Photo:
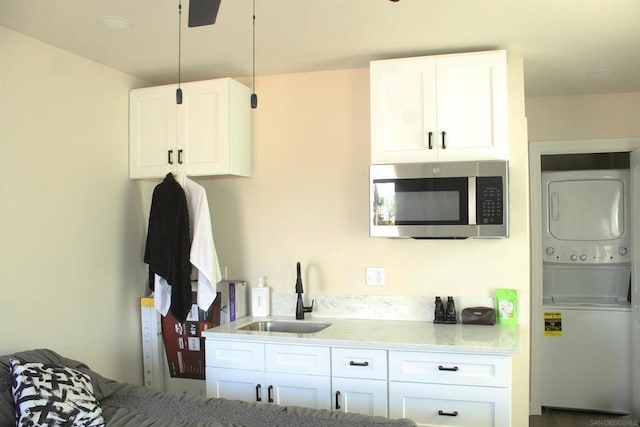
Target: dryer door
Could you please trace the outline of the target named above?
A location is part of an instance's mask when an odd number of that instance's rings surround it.
[[[549,233],[558,240],[588,241],[611,240],[621,238],[624,232],[624,185],[622,180],[608,180],[579,180],[553,181],[549,183],[548,194],[548,205]]]

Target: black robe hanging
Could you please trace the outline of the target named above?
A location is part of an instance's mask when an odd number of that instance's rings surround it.
[[[172,288],[170,311],[178,321],[184,322],[190,310],[192,303],[190,277],[191,268],[190,259],[190,249],[191,241],[189,231],[189,218],[187,202],[184,190],[170,172],[162,182],[155,187],[152,199],[144,259],[145,263],[149,264],[149,286],[153,291],[154,285],[154,275],[156,274],[165,279]]]

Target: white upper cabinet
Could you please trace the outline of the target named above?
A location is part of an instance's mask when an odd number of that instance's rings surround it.
[[[132,90],[130,94],[130,178],[160,178],[170,172],[175,173],[183,172],[191,176],[218,175],[232,175],[249,176],[251,172],[251,117],[249,88],[229,78],[180,84],[183,94],[182,104],[176,104],[176,85],[170,85]]]
[[[371,164],[471,160],[508,159],[508,115],[506,50],[398,59],[372,62],[370,68],[371,102]]]

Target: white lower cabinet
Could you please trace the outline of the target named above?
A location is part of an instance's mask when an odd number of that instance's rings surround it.
[[[206,367],[206,387],[207,397],[223,398],[239,400],[250,402],[256,402],[267,401],[262,397],[265,392],[263,389],[266,385],[265,380],[265,373],[262,371],[254,371],[248,370]]]
[[[331,384],[330,375],[330,349],[325,347],[285,345],[232,341],[206,340],[206,368],[207,396],[235,399],[251,402],[259,402],[301,406],[319,409],[330,409]]]
[[[388,417],[387,370],[387,351],[376,349],[342,348],[332,348],[331,362],[332,366],[332,384],[333,410],[379,416]]]
[[[420,426],[509,427],[511,415],[511,357],[507,355],[495,355],[464,353],[449,353],[303,345],[206,339],[206,372],[207,396],[283,405],[289,405],[395,418],[410,418]]]
[[[282,405],[300,406],[318,409],[330,409],[330,394],[331,388],[330,381],[330,377],[312,375],[273,373],[267,373],[266,377],[267,391],[266,389],[267,402]]]
[[[393,418],[409,417],[420,426],[447,426],[506,427],[510,425],[511,409],[511,358],[507,356],[421,352],[389,351],[389,415]]]
[[[381,380],[353,379],[334,377],[332,381],[333,410],[375,416],[388,417],[387,402],[388,398],[387,389],[387,380]]]
[[[410,418],[419,426],[471,426],[475,427],[492,426],[508,426],[510,421],[510,411],[509,407],[510,393],[509,388],[488,388],[403,382],[389,381],[389,405],[391,418]]]

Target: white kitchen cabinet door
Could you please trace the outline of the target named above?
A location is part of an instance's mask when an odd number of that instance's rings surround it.
[[[232,174],[246,176],[250,175],[251,159],[250,145],[251,133],[249,100],[250,96],[248,87],[229,79],[218,79],[206,81],[188,83],[183,86],[183,103],[179,108],[177,128],[178,136],[178,161],[183,163],[185,172],[191,176]]]
[[[499,427],[508,427],[510,423],[510,388],[498,388],[399,382],[389,381],[389,418],[409,418],[415,421],[418,426]]]
[[[508,159],[507,71],[505,51],[496,51],[390,60],[372,62],[370,70],[371,100],[371,164],[497,159]]]
[[[260,371],[219,368],[206,367],[206,389],[208,398],[219,398],[234,399],[249,402],[266,402],[265,395],[267,387],[265,380],[265,373]]]
[[[266,372],[267,392],[267,399],[269,403],[275,403],[279,405],[287,405],[307,407],[317,409],[331,409],[330,398],[331,400],[331,392],[330,377],[325,376],[276,373]]]
[[[434,58],[425,57],[421,58],[372,62],[370,67],[371,103],[371,163],[376,164],[427,161],[437,161],[437,151],[433,144],[437,125],[436,120],[436,62]]]
[[[231,79],[218,79],[181,84],[183,104],[176,104],[176,85],[171,85],[131,90],[130,98],[130,178],[161,178],[169,172],[176,173],[183,172],[190,176],[223,175],[249,176],[251,172],[251,131],[250,92],[249,88]]]
[[[218,398],[235,399],[249,402],[274,403],[280,405],[290,405],[321,409],[330,409],[330,378],[322,376],[291,374],[272,373],[248,370],[206,367],[207,398]]]
[[[177,167],[176,138],[177,110],[175,100],[175,87],[161,86],[148,88],[132,90],[130,94],[130,125],[129,129],[130,153],[130,178],[162,177],[170,172],[175,172]]]
[[[508,159],[508,110],[506,53],[502,51],[477,54],[461,55],[448,55],[439,58],[437,62],[437,103],[438,129],[436,145],[438,149],[438,161]]]
[[[354,378],[347,378],[333,377],[332,382],[333,410],[351,413],[356,413],[374,416],[388,417],[387,402],[388,398],[387,393],[387,380],[374,380]]]

